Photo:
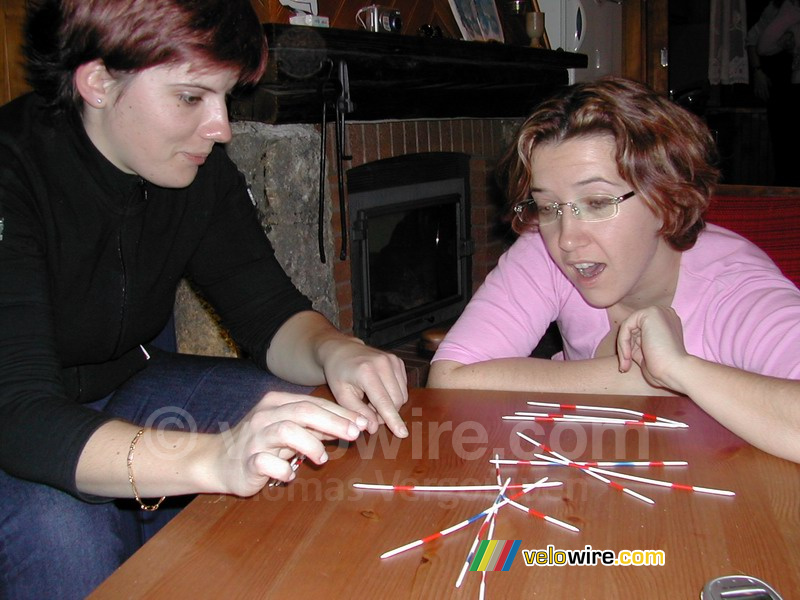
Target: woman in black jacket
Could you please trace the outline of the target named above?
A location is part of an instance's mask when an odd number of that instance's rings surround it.
[[[403,362],[338,332],[294,287],[277,262],[257,219],[244,179],[219,145],[231,140],[225,100],[232,90],[258,82],[266,63],[266,47],[261,27],[247,0],[47,0],[34,2],[29,10],[26,53],[33,92],[0,108],[0,399],[0,490],[4,515],[0,529],[0,594],[4,597],[84,597],[142,542],[127,512],[108,499],[134,497],[136,512],[158,508],[159,497],[195,493],[256,494],[270,478],[287,481],[294,476],[289,460],[299,453],[320,464],[327,460],[322,438],[353,438],[384,423],[399,437],[408,433],[396,410],[408,399]],[[253,361],[181,356],[149,344],[170,319],[177,282],[188,276],[217,309],[230,333]],[[310,386],[327,382],[339,404],[306,396]]]

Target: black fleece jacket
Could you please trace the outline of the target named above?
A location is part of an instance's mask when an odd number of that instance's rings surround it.
[[[12,475],[48,484],[75,494],[75,472],[79,456],[90,435],[110,417],[82,406],[109,393],[147,365],[141,348],[163,329],[171,313],[178,281],[186,275],[215,307],[235,340],[259,366],[266,367],[266,351],[275,332],[292,314],[312,308],[309,301],[297,291],[276,260],[258,220],[243,177],[219,145],[215,148],[191,185],[181,189],[161,188],[115,168],[92,144],[79,120],[51,116],[36,95],[29,94],[0,107],[0,467]]]

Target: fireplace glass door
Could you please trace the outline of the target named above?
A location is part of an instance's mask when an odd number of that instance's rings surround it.
[[[359,178],[355,178],[355,193],[352,174],[348,174],[351,233],[353,242],[352,267],[353,279],[354,325],[356,335],[373,345],[388,346],[419,334],[423,330],[452,320],[462,311],[471,294],[470,265],[471,244],[468,231],[468,172],[454,177],[446,170],[436,170],[435,181],[419,181],[431,177],[411,166],[396,177],[398,161],[407,157],[388,158],[391,173],[386,186],[359,192]],[[456,153],[435,153],[434,160],[450,159],[455,167],[466,167],[469,160]]]

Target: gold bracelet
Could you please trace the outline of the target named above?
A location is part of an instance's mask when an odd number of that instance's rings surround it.
[[[127,460],[128,477],[134,494],[134,498],[139,505],[141,510],[152,512],[157,510],[165,499],[165,496],[160,498],[155,504],[149,505],[144,504],[139,495],[136,485],[132,467],[134,449],[139,439],[143,434],[145,430],[142,428],[137,433],[130,444]]]

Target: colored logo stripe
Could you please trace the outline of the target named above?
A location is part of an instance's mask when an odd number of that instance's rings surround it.
[[[486,540],[487,546],[481,561],[476,570],[481,571],[492,570],[488,567],[493,557],[494,552],[498,544],[498,540]]]
[[[471,564],[470,565],[470,571],[477,571],[482,560],[488,545],[489,540],[483,540],[479,546],[478,550],[475,555]]]
[[[498,563],[501,567],[494,570],[508,571],[510,568],[516,555],[521,542],[521,540],[513,540],[514,543],[510,545],[506,544],[502,554]]]
[[[485,566],[484,570],[489,571],[493,571],[498,569],[498,564],[501,570],[505,559],[503,557],[505,545],[502,541],[496,541],[496,545],[492,554]]]
[[[521,540],[482,540],[469,569],[471,571],[508,571],[513,563],[521,544]]]

